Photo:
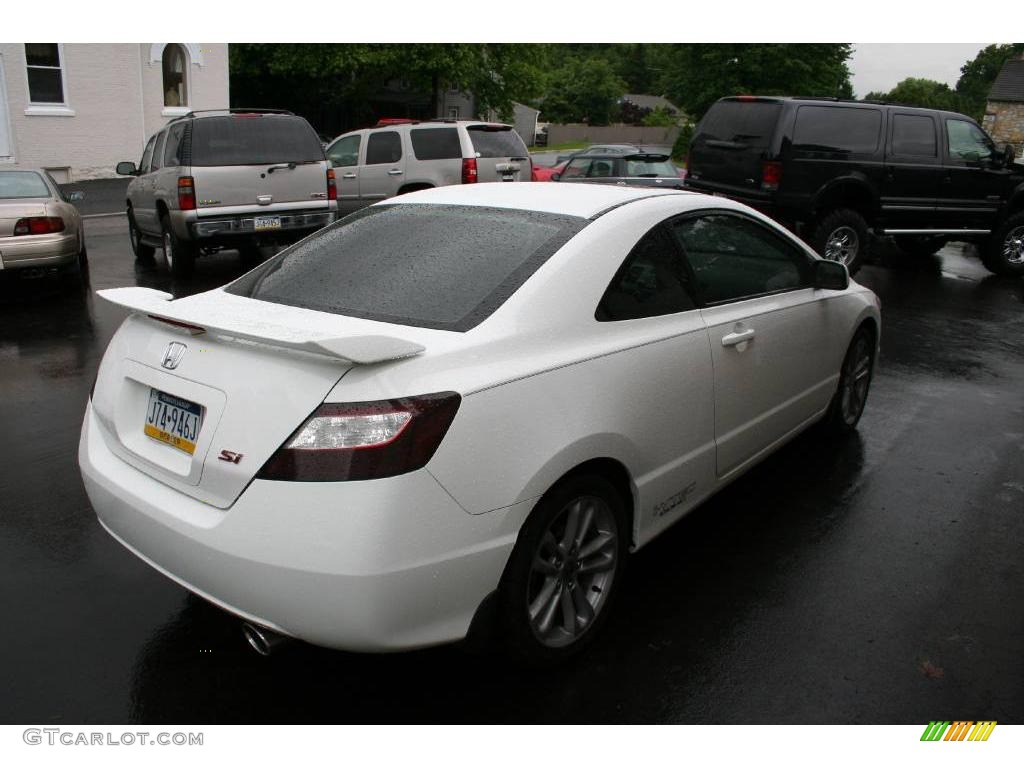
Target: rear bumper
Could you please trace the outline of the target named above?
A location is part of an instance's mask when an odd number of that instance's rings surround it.
[[[222,510],[187,497],[123,462],[107,448],[90,405],[86,412],[79,449],[79,462],[87,493],[103,527],[137,556],[186,588],[234,614],[287,635],[327,647],[363,651],[392,651],[427,646],[462,639],[480,602],[495,588],[532,501],[482,515],[467,515],[425,469],[385,480],[344,483],[293,483],[255,480],[229,510]]]
[[[48,235],[31,235],[20,237],[0,238],[0,269],[7,269],[60,266],[75,263],[79,251],[78,235],[74,232]]]
[[[336,218],[336,210],[318,210],[312,211],[290,211],[278,213],[269,211],[265,214],[250,214],[205,218],[198,218],[189,222],[189,229],[192,238],[200,242],[216,239],[226,239],[234,237],[274,237],[284,234],[292,235],[294,239],[332,223]],[[279,221],[281,226],[271,229],[256,229],[256,218],[271,218]]]

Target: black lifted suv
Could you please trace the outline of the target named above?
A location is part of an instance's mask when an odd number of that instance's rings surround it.
[[[853,274],[863,262],[870,232],[893,236],[902,250],[917,255],[932,254],[950,239],[977,243],[987,269],[1000,274],[1024,275],[1024,166],[1014,163],[1012,146],[998,147],[972,119],[957,113],[868,102],[780,97],[728,96],[713,104],[696,129],[689,153],[687,186],[698,191],[726,196],[754,206],[798,232],[823,256],[844,262]]]

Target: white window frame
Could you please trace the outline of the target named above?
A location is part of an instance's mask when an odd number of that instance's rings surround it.
[[[10,103],[7,97],[6,78],[4,56],[0,52],[0,102],[4,106],[3,115],[5,119],[10,154],[6,155],[0,155],[0,165],[12,164],[16,162],[15,142],[15,138],[10,118]]]
[[[163,43],[160,52],[160,56],[157,60],[160,71],[160,91],[161,115],[165,117],[176,117],[183,116],[192,111],[192,105],[193,76],[192,67],[194,55],[193,50],[195,44],[177,43]],[[182,50],[184,57],[184,86],[186,104],[175,107],[163,105],[164,98],[163,81],[163,58],[167,52],[167,48],[172,45],[178,45]]]
[[[449,119],[461,119],[461,109],[459,105],[448,106],[447,110]]]
[[[23,73],[28,100],[28,104],[23,113],[28,116],[48,116],[71,117],[75,116],[75,111],[69,106],[68,97],[68,83],[66,61],[63,43],[57,43],[58,49],[59,68],[61,75],[62,97],[63,101],[59,103],[51,102],[32,102],[31,97],[31,90],[28,75],[29,65],[27,59],[27,50],[23,44],[22,48],[24,58]]]

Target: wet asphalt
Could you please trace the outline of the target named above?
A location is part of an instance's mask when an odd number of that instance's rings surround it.
[[[200,261],[191,280],[174,284],[161,263],[136,263],[130,255],[123,216],[88,221],[89,290],[80,290],[72,278],[0,279],[0,723],[476,722],[747,723],[925,723],[938,718],[1024,723],[1024,280],[992,277],[965,246],[950,245],[934,258],[912,262],[886,250],[858,276],[883,299],[882,358],[857,435],[833,445],[812,434],[799,438],[631,558],[617,606],[604,634],[581,660],[557,670],[523,673],[498,656],[450,647],[390,656],[347,654],[298,645],[267,660],[245,646],[237,621],[167,580],[121,548],[97,524],[79,478],[76,453],[82,413],[99,359],[123,315],[93,295],[95,289],[137,284],[185,295],[222,284],[243,271],[237,254],[228,251]]]

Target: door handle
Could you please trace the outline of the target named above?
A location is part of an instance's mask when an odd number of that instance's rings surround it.
[[[357,174],[353,173],[346,173],[341,177],[344,179],[353,179],[357,178]]]
[[[754,329],[747,329],[745,330],[728,334],[722,338],[722,344],[724,347],[735,346],[754,338],[755,334]]]
[[[404,172],[403,171],[399,169],[392,169],[387,172],[389,176],[390,175],[395,176],[400,175]]]

